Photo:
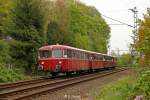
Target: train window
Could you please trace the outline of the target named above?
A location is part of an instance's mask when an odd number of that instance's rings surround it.
[[[69,57],[67,55],[67,50],[64,50],[64,52],[63,57],[65,58]]]
[[[75,58],[75,52],[74,50],[72,54],[73,56],[71,57]]]
[[[51,52],[50,50],[41,50],[43,51],[39,51],[39,58],[42,59],[50,58],[52,53]]]
[[[95,55],[93,53],[92,58],[94,61],[95,59]]]
[[[90,54],[89,53],[88,59],[91,60],[93,59],[92,55]]]
[[[84,52],[82,52],[82,59],[84,59]]]
[[[84,61],[87,57],[86,56],[86,53],[84,53]]]
[[[104,62],[105,61],[107,60],[105,55],[103,58]]]
[[[108,56],[105,56],[105,59],[108,60],[112,60],[112,57]]]
[[[95,55],[95,60],[97,60],[97,55]]]
[[[80,52],[80,59],[82,59],[82,52]]]
[[[71,55],[72,59],[74,56],[73,52],[75,51],[71,51]]]
[[[80,52],[80,59],[82,59],[82,52]]]
[[[85,53],[83,51],[82,55],[82,59],[85,59]]]
[[[72,57],[71,52],[71,50],[67,50],[67,54],[68,58],[71,58]]]
[[[80,55],[78,50],[77,53],[77,58],[80,59]]]
[[[75,51],[75,58],[78,58],[78,51]]]
[[[99,59],[102,60],[103,60],[103,56],[101,55],[99,55]]]
[[[97,55],[95,53],[94,58],[95,56],[95,60],[97,60]]]
[[[63,50],[57,49],[55,50],[53,50],[52,53],[53,57],[56,58],[62,58],[63,56]]]
[[[88,54],[86,52],[85,54],[85,58],[87,61],[88,57]]]
[[[81,59],[81,52],[79,50],[78,54],[79,52],[79,59]]]
[[[83,59],[83,55],[84,56],[82,51],[81,54],[81,59]]]
[[[76,55],[76,51],[74,51],[74,58],[76,58],[77,54]]]
[[[83,59],[83,54],[84,53],[80,52],[80,59]]]
[[[108,57],[106,55],[105,58],[106,62],[108,59]]]
[[[112,57],[109,57],[109,60],[112,60]]]

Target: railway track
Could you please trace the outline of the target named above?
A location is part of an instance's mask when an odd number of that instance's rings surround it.
[[[102,72],[91,74],[86,75],[77,77],[63,79],[55,80],[43,79],[32,81],[23,82],[23,84],[21,83],[20,85],[20,83],[8,86],[9,85],[4,86],[7,88],[1,88],[0,91],[0,100],[16,100],[25,99],[29,98],[28,99],[35,96],[42,95],[43,93],[55,91],[59,89],[62,89],[68,86],[74,85],[79,83],[84,82],[98,78],[102,77],[119,72],[126,70],[127,69],[114,69],[116,70],[111,70],[103,72]]]
[[[61,77],[55,77],[57,78],[53,79],[49,77],[44,77],[36,79],[28,80],[24,81],[20,81],[12,83],[8,83],[0,84],[0,93],[5,90],[7,90],[21,87],[26,86],[32,84],[37,84],[45,82],[49,81],[47,82],[59,80],[64,78],[64,76],[59,76]]]
[[[15,87],[13,88],[25,85],[32,84],[33,83],[34,84],[35,83],[44,81],[48,79],[49,78],[40,78],[38,79],[29,80],[25,81],[22,81],[11,83],[0,84],[0,91],[4,90],[5,89],[12,88]]]

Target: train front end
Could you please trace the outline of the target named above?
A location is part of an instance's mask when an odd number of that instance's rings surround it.
[[[51,72],[51,74],[55,74],[62,73],[67,71],[67,60],[64,55],[64,51],[63,48],[57,46],[57,48],[54,46],[46,46],[39,49],[39,59],[38,61],[39,69],[42,69],[40,70]]]

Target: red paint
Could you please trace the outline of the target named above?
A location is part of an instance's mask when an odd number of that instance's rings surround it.
[[[39,59],[38,62],[41,67],[42,65],[42,70],[46,71],[55,72],[67,72],[83,70],[95,69],[99,69],[103,68],[112,67],[116,64],[116,61],[114,60],[101,60],[89,58],[85,59],[71,58],[48,58],[46,59]],[[94,55],[108,56],[105,54],[103,54],[90,51],[85,50],[72,47],[68,46],[60,45],[48,45],[50,46],[45,46],[38,49],[41,50],[53,50],[58,49],[63,50],[78,51],[91,55],[89,56],[94,58]],[[110,57],[109,55],[108,57]]]

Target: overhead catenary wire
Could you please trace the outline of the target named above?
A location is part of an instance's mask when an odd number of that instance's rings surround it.
[[[101,15],[103,16],[114,21],[121,23],[122,24],[116,24],[117,25],[126,25],[130,27],[134,27],[133,28],[135,27],[131,25],[121,21],[115,19],[102,14]],[[110,25],[111,25],[111,24],[110,23]],[[113,24],[112,23],[112,25],[113,25]],[[114,24],[114,25],[115,25],[115,24]]]

